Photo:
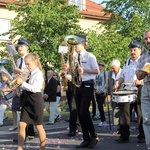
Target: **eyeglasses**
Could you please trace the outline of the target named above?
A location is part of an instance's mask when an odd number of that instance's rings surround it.
[[[100,63],[97,65],[102,66],[104,67],[104,64],[100,64]]]

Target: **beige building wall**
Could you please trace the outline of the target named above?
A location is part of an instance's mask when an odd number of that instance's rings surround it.
[[[10,11],[5,8],[0,8],[0,19],[13,19],[16,15],[16,13],[14,11]]]
[[[96,30],[98,32],[96,33],[101,33],[104,29],[105,28],[100,29],[99,26],[100,28],[100,24],[97,24],[100,22],[98,20],[86,19],[79,19],[79,23],[78,23],[84,30],[88,29],[92,30]]]
[[[9,11],[8,9],[1,7],[0,10],[0,34],[1,34],[8,31],[10,28],[11,30],[11,25],[10,21],[16,16],[16,13],[13,11]],[[10,36],[7,36],[3,37],[5,36],[0,36],[0,41],[7,41],[5,42],[10,41],[11,41],[8,37]]]

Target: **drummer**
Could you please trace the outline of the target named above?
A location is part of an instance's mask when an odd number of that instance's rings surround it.
[[[121,66],[121,62],[117,59],[115,59],[111,61],[110,66],[111,69],[108,74],[108,95],[110,95],[111,96],[111,100],[112,99],[112,95],[114,91],[113,88],[113,86],[116,80],[118,80],[121,74],[122,70],[123,69],[119,66]],[[117,134],[121,133],[119,131],[120,125],[119,125],[120,109],[118,103],[112,101],[112,113],[113,125],[117,125],[118,127],[115,133],[119,133]],[[123,90],[123,88],[122,84],[120,84],[117,89],[118,90]]]
[[[142,84],[142,82],[141,80],[137,80],[136,73],[136,71],[137,63],[140,57],[142,49],[142,45],[137,41],[134,40],[129,44],[130,56],[127,60],[123,68],[120,78],[115,82],[114,86],[113,87],[115,91],[119,85],[119,84],[124,83],[124,84],[127,83],[126,87],[125,85],[125,90],[132,90],[134,91],[139,89],[136,87]],[[125,143],[129,142],[130,130],[129,132],[130,120],[130,103],[128,102],[125,103],[119,103],[120,109],[121,109],[120,120],[120,138],[116,140],[114,140],[118,142],[119,143]],[[142,124],[139,124],[139,129],[138,142],[141,143],[145,141],[144,138],[144,134]],[[140,123],[142,119],[141,114],[140,108],[139,107],[138,116],[141,118],[138,118],[139,123]],[[142,131],[141,129],[142,127]]]

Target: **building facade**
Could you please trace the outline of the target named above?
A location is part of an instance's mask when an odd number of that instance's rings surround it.
[[[97,24],[101,21],[104,21],[110,18],[108,17],[110,16],[104,16],[104,12],[103,11],[104,7],[99,4],[96,3],[91,0],[67,0],[67,2],[69,5],[73,4],[78,6],[80,12],[83,17],[82,19],[79,19],[79,24],[84,30],[89,29],[96,30],[96,29],[99,25]],[[12,3],[16,1],[14,0],[0,0],[0,34],[4,33],[10,30],[11,29],[11,25],[10,20],[12,20],[16,15],[16,13],[12,11],[9,11],[6,7],[7,3]],[[5,35],[7,36],[0,36],[0,41],[10,41],[10,35]],[[33,0],[32,1],[33,3]]]

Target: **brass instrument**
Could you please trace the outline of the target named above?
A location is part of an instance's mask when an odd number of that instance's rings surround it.
[[[17,84],[17,79],[21,78],[24,80],[22,81],[27,81],[29,79],[29,75],[25,74],[21,74],[16,77],[11,81],[7,83],[8,87],[13,90],[17,89],[17,95],[19,96],[21,93],[21,91],[18,91],[21,89],[18,89],[20,85]]]
[[[79,60],[73,60],[73,55],[75,48],[75,46],[81,43],[81,42],[80,38],[74,35],[69,35],[67,36],[66,36],[64,40],[68,45],[68,57],[70,69],[71,74],[72,78],[72,82],[76,87],[80,87],[82,83],[82,75],[78,73],[78,68],[79,70],[80,65],[78,61]]]
[[[66,75],[66,71],[62,70],[60,71],[61,83],[63,87],[63,91],[67,91],[68,89],[68,80]],[[65,63],[64,55],[65,54],[61,53],[61,62],[62,68]]]
[[[147,63],[147,65],[146,63],[142,70],[148,73],[150,73],[150,64]]]
[[[21,95],[21,91],[19,87],[21,85],[18,85],[16,81],[17,81],[18,78],[22,78],[25,82],[28,78],[28,74],[20,74],[18,75],[9,82],[7,84],[10,89],[15,90],[16,90],[17,95],[20,96]],[[12,65],[13,69],[17,67],[15,61],[14,60],[14,56],[15,54],[16,56],[17,52],[13,44],[11,43],[7,43],[6,46],[9,52],[9,56],[12,62]]]

